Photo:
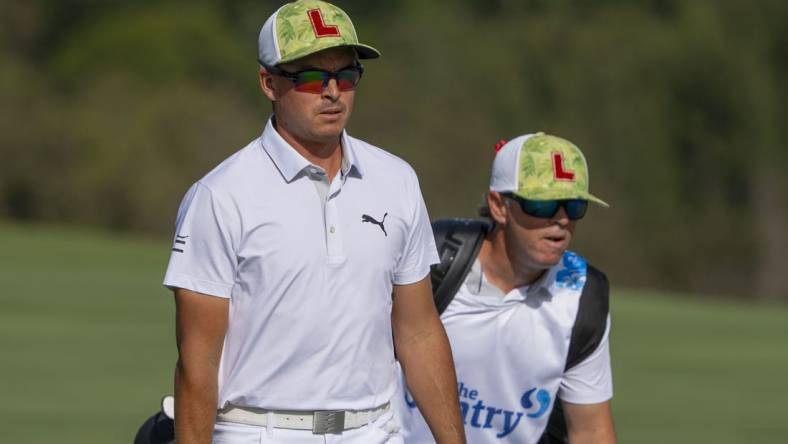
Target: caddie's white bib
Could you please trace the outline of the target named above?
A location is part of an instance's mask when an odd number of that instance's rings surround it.
[[[452,302],[442,316],[452,347],[458,379],[458,389],[468,442],[475,444],[508,442],[520,444],[537,442],[541,436],[557,397],[572,403],[585,404],[604,402],[612,397],[612,387],[607,332],[597,350],[573,369],[564,372],[572,329],[578,310],[578,303],[586,277],[586,261],[572,252],[566,252],[561,262],[546,272],[541,279],[528,287],[514,289],[506,295],[487,281],[477,261]],[[402,426],[405,440],[409,443],[430,443],[434,441],[410,394],[401,387],[394,404]]]

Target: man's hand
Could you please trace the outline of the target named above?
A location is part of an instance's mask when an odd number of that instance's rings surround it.
[[[434,306],[429,278],[427,277],[416,283],[395,286],[393,292],[392,324],[396,353],[406,377],[408,386],[437,443],[442,444],[455,444],[466,443],[460,411],[455,370],[448,338]]]
[[[217,389],[218,371],[227,324],[229,308],[229,299],[204,295],[183,289],[175,289],[176,309],[176,339],[179,355],[175,375],[176,420],[175,424],[176,442],[187,444],[210,444],[215,420],[218,394]]]
[[[568,436],[570,444],[615,444],[616,440],[611,410],[609,401],[601,403],[584,405],[565,402],[562,403],[567,425]]]

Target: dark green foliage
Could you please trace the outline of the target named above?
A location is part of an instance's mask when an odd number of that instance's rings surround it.
[[[784,144],[788,70],[787,3],[776,1],[561,1],[462,0],[378,2],[337,1],[352,14],[360,36],[381,50],[384,58],[367,63],[351,131],[405,158],[417,168],[432,217],[472,214],[485,189],[495,141],[541,130],[571,139],[586,152],[591,168],[592,191],[613,205],[610,210],[592,210],[579,227],[576,248],[609,272],[612,282],[772,299],[788,297],[782,265],[788,262],[788,156]],[[259,133],[271,107],[257,90],[256,39],[262,22],[279,4],[272,1],[41,1],[0,3],[0,216],[16,219],[52,220],[169,234],[180,197],[194,180]]]

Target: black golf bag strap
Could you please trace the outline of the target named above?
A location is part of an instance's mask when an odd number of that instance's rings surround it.
[[[435,220],[432,225],[440,260],[438,264],[432,266],[430,274],[435,304],[438,312],[442,313],[453,299],[468,274],[481,247],[483,240],[492,227],[492,221],[488,219],[468,219],[455,218]]]
[[[565,371],[580,363],[596,350],[604,336],[609,310],[609,284],[606,275],[595,267],[587,265],[587,279],[581,294],[577,316],[572,330]],[[556,398],[545,432],[537,444],[564,444],[569,442],[566,423],[561,402]]]

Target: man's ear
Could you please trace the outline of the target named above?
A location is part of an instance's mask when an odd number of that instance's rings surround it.
[[[276,101],[276,95],[273,78],[271,74],[263,67],[261,65],[259,72],[259,81],[260,87],[265,96],[272,102]]]
[[[489,191],[487,198],[487,202],[491,217],[497,224],[502,226],[506,224],[509,209],[503,196],[499,192],[493,191]]]

